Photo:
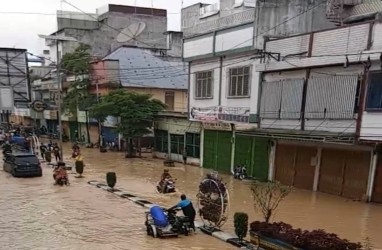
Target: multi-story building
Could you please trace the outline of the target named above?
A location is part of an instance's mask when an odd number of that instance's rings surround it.
[[[116,49],[124,45],[130,45],[142,47],[154,47],[160,49],[167,49],[167,43],[166,37],[164,34],[167,30],[167,11],[164,9],[145,8],[136,6],[110,5],[97,9],[95,13],[88,13],[61,11],[57,11],[57,22],[58,30],[51,35],[71,37],[78,41],[60,41],[58,44],[58,53],[60,57],[65,54],[73,52],[78,46],[80,42],[91,46],[91,55],[98,58],[102,58]],[[56,41],[47,41],[46,45],[50,48],[50,59],[56,62],[57,48]]]
[[[234,165],[239,164],[245,164],[250,175],[262,179],[268,179],[268,170],[270,150],[270,143],[268,139],[240,134],[242,130],[257,128],[259,121],[259,73],[256,69],[256,63],[276,55],[264,52],[264,40],[276,37],[281,37],[296,33],[308,32],[335,26],[325,18],[326,6],[320,1],[291,1],[223,0],[211,5],[197,4],[182,9],[182,30],[184,34],[183,55],[184,60],[189,63],[189,107],[190,119],[202,123],[200,154],[203,167],[214,169],[225,172],[232,172]]]
[[[187,120],[187,103],[188,65],[184,63],[180,57],[172,57],[167,54],[167,50],[158,50],[141,48],[128,46],[124,46],[116,50],[101,60],[92,64],[91,92],[98,96],[106,94],[110,91],[118,87],[122,87],[129,91],[148,94],[166,104],[166,110],[159,115],[155,122],[155,143],[154,156],[162,158],[171,157],[171,159],[180,161],[182,158],[182,153],[185,143],[185,137],[194,136],[195,133],[200,134],[200,125],[195,128],[190,121]],[[114,141],[118,136],[117,132],[113,129],[114,125],[110,117],[108,124],[103,124],[102,129],[102,134],[106,141]],[[199,155],[190,149],[190,154],[191,162],[198,164]],[[172,49],[180,45],[175,43],[175,39],[168,39],[172,41]]]
[[[300,188],[324,192],[360,200],[382,202],[382,167],[380,150],[382,117],[380,115],[382,90],[381,86],[382,76],[381,72],[382,54],[382,24],[377,19],[368,22],[356,23],[343,27],[301,34],[285,38],[267,41],[265,45],[266,53],[277,53],[277,59],[256,65],[256,71],[260,73],[260,118],[258,130],[247,134],[271,138],[274,143],[272,152],[274,156],[270,169],[269,178]],[[375,12],[358,16],[348,16],[346,20],[363,21],[367,19],[375,19]],[[360,10],[358,5],[348,7],[348,11]]]

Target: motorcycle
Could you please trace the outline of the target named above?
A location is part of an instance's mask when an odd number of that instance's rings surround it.
[[[160,193],[171,193],[176,192],[175,185],[175,183],[173,179],[166,179],[164,182],[164,183],[159,182],[157,186],[157,191]],[[164,184],[164,188],[163,190],[163,186]]]
[[[163,238],[164,237],[176,237],[181,234],[187,236],[188,236],[191,230],[194,227],[192,221],[188,217],[184,216],[177,216],[177,209],[165,210],[167,209],[157,207],[156,209],[157,211],[153,214],[158,213],[163,214],[162,216],[166,217],[167,221],[165,225],[159,226],[155,225],[152,212],[146,212],[146,219],[145,223],[147,234],[153,236],[154,238],[159,237]]]
[[[56,184],[61,186],[66,185],[68,185],[69,184],[68,179],[67,177],[61,177],[63,178],[55,179],[56,180]]]
[[[234,172],[234,178],[237,179],[242,180],[247,178],[248,177],[247,175],[247,171],[245,165],[240,165],[242,166],[236,166]]]
[[[169,222],[172,227],[172,231],[178,233],[178,234],[182,234],[186,236],[188,236],[188,235],[191,230],[195,230],[193,223],[188,216],[177,216],[177,211],[178,213],[179,209],[168,209],[167,212]]]

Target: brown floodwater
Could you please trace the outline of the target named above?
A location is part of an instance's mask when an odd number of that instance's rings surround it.
[[[155,186],[164,168],[161,160],[148,158],[138,159],[125,159],[122,153],[99,153],[97,149],[82,149],[86,166],[84,174],[85,178],[79,179],[70,174],[71,185],[67,187],[53,186],[52,169],[45,166],[43,178],[20,179],[14,178],[0,170],[0,249],[32,250],[65,249],[100,249],[104,250],[119,249],[235,249],[225,243],[199,232],[192,236],[173,239],[154,239],[146,235],[144,224],[144,213],[145,209],[131,202],[87,184],[89,180],[105,181],[106,172],[113,171],[117,173],[117,187],[153,202],[168,207],[173,205],[178,201],[180,193],[184,193],[197,205],[196,195],[199,183],[208,170],[179,164],[170,170],[176,181],[178,193],[166,195],[156,193]],[[282,221],[304,229],[314,229],[321,228],[353,241],[362,241],[368,236],[376,249],[382,249],[382,205],[360,203],[334,196],[307,191],[295,190],[281,205],[273,221]],[[222,229],[234,233],[232,217],[234,212],[248,212],[251,221],[262,219],[254,209],[248,182],[240,182],[227,175],[222,175],[230,191],[230,217]]]

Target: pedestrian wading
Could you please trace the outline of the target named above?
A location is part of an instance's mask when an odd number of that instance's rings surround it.
[[[76,171],[78,174],[79,175],[76,177],[81,178],[84,176],[82,176],[84,169],[84,162],[80,160],[76,160],[75,163],[75,167]]]

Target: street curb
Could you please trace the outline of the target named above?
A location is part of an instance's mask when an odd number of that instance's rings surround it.
[[[205,226],[203,222],[199,221],[195,221],[195,227],[199,228],[202,232],[215,238],[230,244],[238,248],[243,249],[258,249],[249,242],[244,240],[244,241],[240,243],[238,238],[235,235],[227,233],[218,229]],[[88,184],[104,190],[108,192],[112,193],[122,198],[127,199],[142,207],[150,208],[156,204],[151,202],[130,193],[123,191],[120,189],[113,189],[109,187],[104,183],[92,180],[94,181],[88,181]],[[259,250],[263,250],[260,247]]]

